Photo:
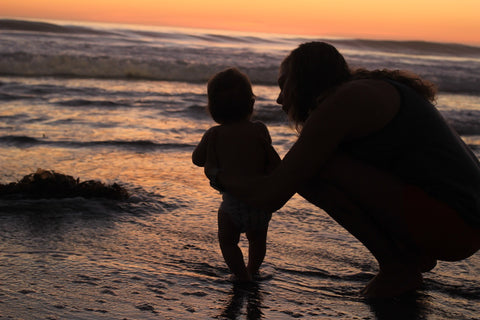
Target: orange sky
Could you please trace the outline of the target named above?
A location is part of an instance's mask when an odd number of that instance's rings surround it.
[[[0,2],[0,16],[51,19],[150,24],[156,25],[179,26],[265,32],[368,38],[423,40],[467,43],[480,45],[480,0],[337,0],[331,1],[323,0],[257,0],[253,1],[243,0],[77,0],[6,0]]]

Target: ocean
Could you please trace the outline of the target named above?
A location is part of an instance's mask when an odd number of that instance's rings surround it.
[[[121,184],[131,195],[125,200],[80,197],[55,199],[0,198],[0,319],[389,319],[480,319],[480,253],[460,262],[440,262],[433,271],[425,274],[425,287],[415,294],[384,301],[367,301],[357,293],[377,271],[375,260],[363,246],[321,210],[296,195],[274,215],[270,224],[267,253],[262,271],[273,276],[248,288],[231,284],[216,238],[216,211],[220,202],[220,195],[210,187],[201,169],[191,164],[191,153],[205,130],[214,124],[205,111],[207,78],[225,67],[236,66],[250,76],[257,99],[255,118],[267,124],[277,151],[283,157],[297,137],[275,100],[279,92],[276,81],[280,61],[300,43],[315,40],[327,41],[336,46],[354,67],[403,69],[415,72],[439,86],[437,106],[475,153],[480,158],[480,47],[463,44],[330,38],[157,27],[53,21],[0,20],[0,184],[15,182],[40,168],[70,175],[76,178]],[[246,241],[242,237],[241,247],[246,250]]]

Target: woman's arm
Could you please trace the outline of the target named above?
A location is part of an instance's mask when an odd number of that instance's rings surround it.
[[[269,144],[266,151],[267,153],[267,160],[266,173],[268,174],[274,171],[278,166],[281,162],[281,159],[278,154],[274,148],[271,144]]]
[[[306,122],[298,139],[276,169],[269,175],[262,177],[247,177],[233,176],[227,172],[217,172],[216,181],[227,190],[252,206],[272,212],[280,208],[309,180],[319,175],[323,166],[336,151],[338,147],[343,141],[364,136],[378,130],[391,120],[396,111],[389,103],[390,99],[384,99],[376,85],[361,83],[347,84],[325,100],[312,112]]]
[[[346,134],[348,125],[342,123],[343,115],[330,105],[323,103],[309,117],[297,141],[272,173],[262,177],[234,176],[227,172],[217,172],[215,179],[222,187],[254,207],[270,212],[278,210],[289,200],[304,183],[318,174],[324,164]]]

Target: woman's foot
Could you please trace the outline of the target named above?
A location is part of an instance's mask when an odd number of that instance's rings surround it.
[[[423,273],[428,272],[435,268],[436,264],[437,266],[437,261],[436,259],[431,257],[425,256],[419,262],[419,267],[421,272]]]
[[[413,291],[420,288],[423,283],[421,272],[416,268],[405,266],[397,266],[399,267],[386,271],[382,270],[362,289],[360,293],[367,298],[390,298],[401,295],[405,293]]]

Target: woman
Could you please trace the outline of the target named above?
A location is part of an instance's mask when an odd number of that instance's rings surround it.
[[[434,87],[416,76],[397,71],[383,71],[351,70],[340,53],[331,45],[319,41],[300,45],[282,62],[278,81],[281,91],[277,100],[299,131],[299,138],[273,173],[263,178],[234,176],[216,166],[213,157],[207,161],[206,173],[215,185],[219,185],[253,206],[271,212],[280,208],[297,192],[310,202],[323,209],[367,247],[379,263],[379,272],[361,292],[368,297],[390,297],[415,289],[422,285],[422,273],[434,268],[437,260],[455,261],[467,258],[480,248],[480,165],[478,160],[432,105],[435,95]]]

